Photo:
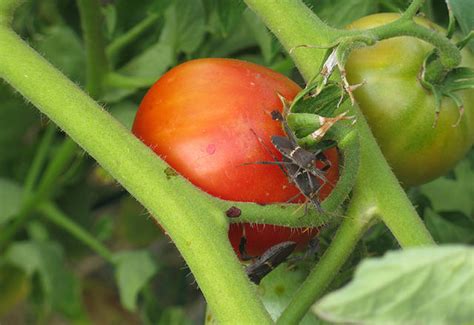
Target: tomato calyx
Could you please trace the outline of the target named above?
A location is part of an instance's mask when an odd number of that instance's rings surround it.
[[[459,116],[457,120],[452,126],[457,127],[461,121],[464,111],[464,105],[463,101],[456,93],[463,90],[470,89],[474,89],[474,69],[466,67],[459,67],[446,71],[440,62],[438,53],[434,50],[424,60],[419,79],[421,84],[434,95],[436,104],[435,117],[432,127],[436,127],[441,108],[441,104],[443,97],[450,98],[458,108],[459,112]],[[462,41],[457,44],[460,51],[474,35],[474,33],[471,33]]]

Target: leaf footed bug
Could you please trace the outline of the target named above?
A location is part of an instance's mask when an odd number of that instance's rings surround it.
[[[274,110],[271,114],[273,119],[281,122],[288,137],[280,136],[272,136],[271,141],[277,150],[282,154],[283,158],[281,162],[289,179],[312,204],[317,208],[319,212],[323,212],[321,205],[317,196],[318,192],[322,185],[328,182],[325,176],[325,171],[331,166],[324,154],[320,149],[315,152],[310,151],[303,148],[298,145],[296,137],[284,119],[281,113]],[[321,161],[325,164],[322,169],[316,167],[316,161]]]
[[[321,156],[315,157],[315,153],[306,150],[298,146],[302,150],[298,150],[299,156],[295,159],[296,155],[292,154],[295,148],[293,144],[288,138],[281,136],[273,136],[271,140],[273,145],[283,156],[280,161],[263,142],[261,138],[252,130],[251,130],[268,153],[273,157],[274,161],[260,161],[242,164],[244,165],[255,164],[264,164],[277,165],[287,177],[289,181],[297,187],[300,193],[288,200],[289,203],[302,194],[308,200],[321,212],[323,212],[318,199],[316,197],[321,186],[320,179],[326,184],[325,171],[330,165],[325,156],[320,152]],[[320,170],[313,165],[309,171],[305,166],[309,166],[308,161],[315,163],[317,158],[328,163]]]
[[[251,264],[246,268],[246,273],[252,282],[258,285],[263,278],[280,264],[286,261],[287,257],[293,252],[296,247],[296,242],[291,241],[287,241],[278,244],[271,247],[267,250]]]

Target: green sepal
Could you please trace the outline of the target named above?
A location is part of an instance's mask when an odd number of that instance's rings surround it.
[[[330,82],[321,90],[317,96],[308,95],[291,106],[290,111],[293,113],[310,113],[328,117],[333,115],[335,111],[348,97],[341,86],[334,82]]]
[[[435,112],[435,117],[433,127],[435,127],[441,109],[441,105],[443,97],[448,97],[455,103],[459,110],[459,117],[457,122],[452,126],[457,126],[461,120],[464,110],[464,105],[460,97],[455,93],[459,91],[469,89],[474,89],[474,69],[466,67],[458,67],[448,71],[443,71],[438,63],[439,63],[437,52],[435,50],[426,57],[423,67],[423,72],[420,79],[421,84],[432,93],[435,98],[436,107]],[[474,34],[470,33],[467,38],[459,43],[463,43],[460,47],[461,48],[468,42],[464,43],[463,42],[467,39],[471,39]],[[434,79],[429,77],[438,74],[438,78]],[[426,72],[429,68],[430,72]]]

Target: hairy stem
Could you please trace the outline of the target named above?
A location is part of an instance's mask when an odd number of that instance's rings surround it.
[[[461,61],[461,55],[459,50],[454,43],[451,42],[446,36],[424,26],[418,24],[411,20],[404,20],[400,19],[395,22],[368,30],[365,32],[375,35],[376,39],[379,40],[391,38],[399,36],[410,36],[418,38],[431,44],[438,49],[441,62],[446,69],[451,69],[459,65]],[[353,31],[349,31],[349,34]]]
[[[136,198],[148,209],[173,240],[189,266],[210,306],[219,321],[257,324],[266,324],[272,321],[255,293],[255,289],[248,280],[230,245],[227,236],[228,224],[223,212],[213,204],[212,200],[181,177],[168,178],[166,172],[168,165],[161,160],[149,149],[74,84],[36,53],[13,32],[8,28],[0,27],[0,75],[67,133],[93,157]]]
[[[0,2],[0,25],[9,27],[12,21],[14,12],[15,12],[16,8],[20,5],[22,1],[18,0],[3,0],[1,1]]]
[[[298,68],[307,81],[317,73],[320,64],[325,56],[326,50],[316,49],[295,48],[302,45],[325,45],[331,43],[333,39],[335,29],[322,22],[302,1],[286,0],[245,0],[246,4],[260,17],[269,29],[273,32],[288,51],[295,49],[291,54]],[[312,62],[316,63],[309,70],[299,64],[302,62],[301,57],[306,62]]]
[[[417,214],[383,156],[359,108],[355,105],[353,112],[357,118],[356,126],[360,140],[360,146],[361,158],[359,171],[354,188],[354,196],[351,201],[351,207],[371,207],[370,217],[376,212],[390,229],[402,247],[435,244],[426,228]],[[350,212],[352,217],[344,221],[336,239],[331,245],[325,257],[312,273],[311,278],[315,283],[302,286],[310,286],[315,292],[310,292],[303,289],[295,295],[294,301],[288,311],[283,314],[281,323],[296,323],[304,314],[307,309],[329,284],[338,270],[350,254],[354,245],[365,230],[367,210],[363,211],[354,208]],[[319,37],[319,33],[309,28],[301,30],[296,29],[294,24],[304,26],[318,20],[311,16],[299,1],[279,1],[279,10],[273,10],[263,1],[246,0],[247,4],[266,22],[288,51],[294,46],[293,40],[297,39],[302,44],[313,44],[312,39]],[[313,57],[309,57],[302,51],[293,51],[293,57],[301,73],[307,80],[314,76],[324,57],[324,51],[320,49],[312,49]],[[342,33],[336,32],[332,35],[326,35],[326,41],[340,37]],[[379,28],[380,33],[384,32],[383,28]],[[356,222],[360,223],[355,225],[347,226]],[[299,303],[300,298],[303,302]]]
[[[388,227],[402,247],[407,247],[423,245],[433,245],[435,243],[427,229],[389,166],[376,142],[364,117],[357,105],[353,108],[357,118],[357,128],[361,141],[361,156],[360,167],[354,191],[364,193],[360,198],[370,198],[376,208],[378,216]]]
[[[105,260],[111,264],[114,264],[113,253],[109,249],[96,239],[89,233],[73,221],[67,216],[55,205],[51,202],[45,202],[39,205],[38,210],[40,212],[50,221],[68,232],[72,235],[90,248],[99,255],[103,257]]]
[[[413,0],[402,16],[402,19],[410,19],[415,16],[418,11],[423,5],[425,1],[426,0]]]
[[[367,198],[358,199],[358,192],[356,192],[348,209],[347,215],[343,220],[338,230],[329,247],[325,252],[319,262],[311,272],[295,294],[293,298],[278,320],[276,324],[297,324],[304,316],[313,303],[322,296],[329,285],[337,276],[341,268],[356,246],[359,240],[368,228],[375,217],[374,208]],[[364,195],[364,193],[359,194]]]
[[[434,243],[431,237],[384,158],[374,138],[364,117],[356,105],[353,109],[357,119],[356,126],[359,134],[361,155],[360,168],[357,178],[355,188],[372,196],[382,219],[392,231],[399,242],[403,247],[425,244],[429,245]],[[246,0],[253,9],[261,9],[256,11],[264,21],[279,22],[278,24],[269,24],[270,29],[278,36],[288,51],[292,40],[300,36],[307,45],[315,36],[311,34],[319,34],[318,30],[295,30],[295,24],[305,26],[316,21],[313,14],[309,15],[307,10],[300,1],[278,1],[279,10],[272,10],[266,5],[261,5],[267,1]],[[295,51],[294,58],[303,76],[310,79],[322,62],[323,56],[319,56],[319,61],[302,54],[305,52]],[[311,51],[321,53],[321,49],[315,49]],[[292,35],[289,31],[300,34]],[[331,35],[326,35],[329,40]]]

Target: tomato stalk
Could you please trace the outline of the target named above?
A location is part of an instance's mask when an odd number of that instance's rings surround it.
[[[392,230],[402,246],[409,246],[423,244],[432,244],[433,241],[394,175],[383,156],[363,116],[358,107],[354,105],[353,110],[357,117],[357,129],[360,137],[361,153],[361,163],[355,187],[360,191],[372,194],[382,219]],[[291,2],[246,0],[247,5],[252,9],[267,23],[269,28],[280,38],[283,44],[289,52],[295,45],[294,40],[295,38],[307,45],[312,39],[329,40],[339,35],[340,31],[333,29],[323,28],[323,36],[316,30],[305,28],[317,20],[319,24],[324,24],[316,15],[303,8],[303,4],[298,1]],[[325,56],[325,50],[319,49],[304,49],[315,54],[311,57],[300,53],[303,49],[299,51],[293,51],[293,56],[303,76],[308,80],[313,77]],[[320,59],[315,61],[316,56]],[[394,213],[400,216],[395,217]]]
[[[23,188],[23,195],[28,198],[31,194],[40,174],[42,168],[47,158],[47,154],[51,144],[52,144],[56,130],[56,125],[49,125],[46,129],[42,137],[37,150],[36,150],[34,158],[26,176]]]
[[[240,217],[229,220],[235,223],[269,224],[286,226],[291,227],[316,227],[321,226],[340,216],[338,209],[347,198],[354,185],[359,163],[359,140],[356,132],[350,131],[346,125],[342,128],[333,127],[335,139],[337,140],[342,157],[345,163],[340,169],[340,175],[336,186],[325,200],[321,204],[323,212],[319,212],[315,209],[310,209],[306,211],[296,204],[274,204],[263,206],[254,203],[236,202],[232,202],[220,200],[216,200],[216,204],[222,207],[224,211],[233,206],[238,208],[241,212]]]
[[[402,15],[402,19],[410,19],[414,17],[418,11],[423,5],[425,1],[426,0],[413,0],[410,4],[409,6]]]
[[[68,139],[61,144],[54,157],[47,167],[37,187],[34,192],[24,198],[24,201],[16,217],[8,227],[0,233],[0,248],[3,249],[6,245],[23,226],[28,220],[31,214],[41,202],[48,199],[57,183],[57,180],[64,171],[66,167],[71,161],[76,152],[77,146],[72,140]]]
[[[54,203],[50,202],[45,202],[39,205],[38,210],[44,217],[61,228],[68,232],[87,246],[111,264],[115,264],[113,253],[105,246],[101,242],[96,239],[89,233],[73,221],[60,210]]]
[[[213,204],[210,198],[180,177],[168,178],[165,172],[168,166],[93,100],[28,46],[7,25],[3,24],[0,28],[0,76],[9,83],[67,133],[107,170],[133,195],[147,208],[168,233],[182,254],[197,280],[201,289],[216,317],[223,322],[258,323],[266,324],[272,322],[261,302],[256,298],[255,289],[249,282],[229,243],[227,236],[228,224],[223,212]],[[6,15],[11,12],[0,12],[0,21],[4,23]]]
[[[17,0],[5,0],[1,2],[0,3],[0,26],[9,27],[13,18],[13,15],[16,9],[21,3],[23,1]]]
[[[346,219],[320,264],[315,267],[309,279],[295,296],[289,308],[282,316],[281,323],[294,323],[303,317],[306,310],[324,291],[349,255],[371,219],[377,216],[388,226],[402,247],[407,247],[419,245],[433,245],[434,241],[419,217],[384,158],[359,108],[354,105],[353,112],[357,117],[356,127],[360,138],[361,154],[360,168],[354,189],[354,196],[351,201],[350,219]],[[246,0],[247,5],[257,13],[280,40],[288,51],[301,44],[312,44],[313,39],[319,39],[319,44],[330,43],[333,39],[338,37],[339,31],[321,27],[322,22],[306,9],[297,1],[291,2]],[[291,53],[296,64],[305,79],[309,80],[315,75],[325,56],[325,51],[321,49],[300,49]],[[351,229],[347,228],[349,223],[365,225]],[[295,45],[295,39],[301,43]],[[313,290],[305,289],[306,285]],[[420,4],[418,2],[410,8]],[[307,27],[313,25],[313,29]]]
[[[91,97],[96,98],[100,95],[103,84],[103,79],[108,70],[108,62],[105,51],[105,42],[102,31],[102,20],[100,4],[98,0],[77,0],[77,6],[78,6],[81,19],[81,23],[86,51],[86,72],[87,80],[86,89]]]
[[[156,13],[148,13],[147,17],[142,20],[129,30],[122,35],[116,38],[107,46],[106,51],[107,56],[110,60],[117,56],[120,51],[125,48],[132,43],[157,22],[161,15]]]
[[[332,242],[317,264],[302,284],[294,295],[288,306],[283,312],[277,322],[277,324],[294,324],[299,322],[304,316],[313,303],[322,296],[329,285],[336,277],[339,271],[350,255],[357,243],[366,231],[376,219],[375,211],[375,207],[366,200],[356,198],[365,193],[355,192],[348,208],[347,214],[340,225]]]
[[[366,33],[369,38],[372,33],[376,40],[381,40],[401,36],[410,36],[418,38],[427,42],[436,47],[439,52],[440,58],[440,63],[444,65],[445,69],[452,69],[459,65],[461,61],[461,55],[459,50],[456,45],[451,42],[447,37],[428,28],[420,25],[411,20],[403,19],[401,18],[393,22],[379,27],[362,31],[344,31],[342,35],[350,36],[351,35],[358,36]]]

